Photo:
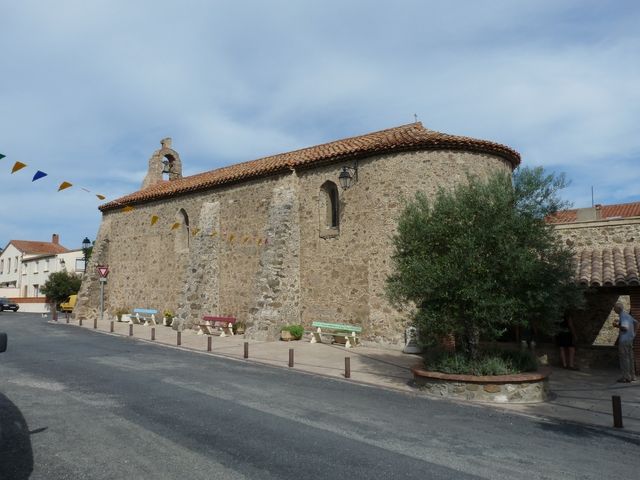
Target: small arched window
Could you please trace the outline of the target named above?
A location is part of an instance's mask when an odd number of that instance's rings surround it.
[[[337,234],[339,228],[340,216],[339,191],[336,184],[330,181],[327,181],[321,186],[319,211],[320,223],[320,230],[321,236]]]
[[[175,242],[176,252],[183,252],[188,251],[190,242],[190,233],[189,218],[187,213],[184,209],[180,209],[176,215],[176,221],[179,225],[176,232]]]

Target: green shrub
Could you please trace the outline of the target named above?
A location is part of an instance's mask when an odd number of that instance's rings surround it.
[[[474,360],[467,355],[460,352],[439,352],[424,362],[428,370],[454,374],[479,375],[504,375],[535,371],[537,370],[537,362],[535,357],[528,351],[494,350],[487,350],[481,352],[478,358]]]
[[[293,338],[297,340],[301,339],[304,333],[304,328],[300,325],[289,325],[284,327],[283,326],[282,330],[287,331],[291,334]]]

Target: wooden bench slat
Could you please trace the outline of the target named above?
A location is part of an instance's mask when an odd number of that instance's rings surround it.
[[[344,324],[339,324],[323,322],[313,322],[311,327],[318,328],[324,328],[336,330],[343,330],[351,332],[361,333],[363,327]]]
[[[158,311],[154,309],[149,309],[137,308],[133,310],[133,313],[147,314],[151,315],[152,314],[157,314],[158,312]]]

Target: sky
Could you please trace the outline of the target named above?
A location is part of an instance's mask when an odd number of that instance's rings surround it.
[[[53,232],[68,249],[80,248],[83,238],[95,239],[101,219],[99,193],[111,200],[139,189],[150,157],[163,137],[172,137],[186,176],[235,163],[414,122],[414,113],[427,129],[499,142],[519,151],[525,166],[542,166],[551,172],[566,174],[571,183],[562,195],[576,207],[591,207],[593,186],[595,204],[640,202],[640,1],[570,0],[335,1],[61,0],[57,2],[0,0],[0,153],[7,156],[0,161],[0,249],[12,239],[49,241]],[[12,175],[11,171],[16,160],[28,165]],[[62,181],[73,183],[73,187],[57,192]],[[32,183],[37,169],[49,174]]]

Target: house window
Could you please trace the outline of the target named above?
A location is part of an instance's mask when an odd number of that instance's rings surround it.
[[[39,286],[38,284],[34,284],[33,287],[33,291],[34,295],[32,296],[37,297],[39,296]]]
[[[11,271],[11,258],[8,258],[7,261],[7,273],[10,273]]]
[[[47,272],[49,271],[49,261],[50,260],[46,259],[44,261],[44,271]]]
[[[25,275],[27,274],[27,265],[28,264],[24,263],[22,265],[22,274]]]
[[[18,258],[16,255],[14,263],[14,272],[16,272],[17,274],[18,268]]]
[[[39,261],[37,261],[33,263],[33,274],[38,273],[39,269]]]
[[[4,259],[2,260],[0,260],[0,274],[4,273]]]
[[[339,192],[336,184],[328,180],[321,186],[319,200],[319,211],[320,233],[321,237],[335,236],[339,233],[340,213]]]

